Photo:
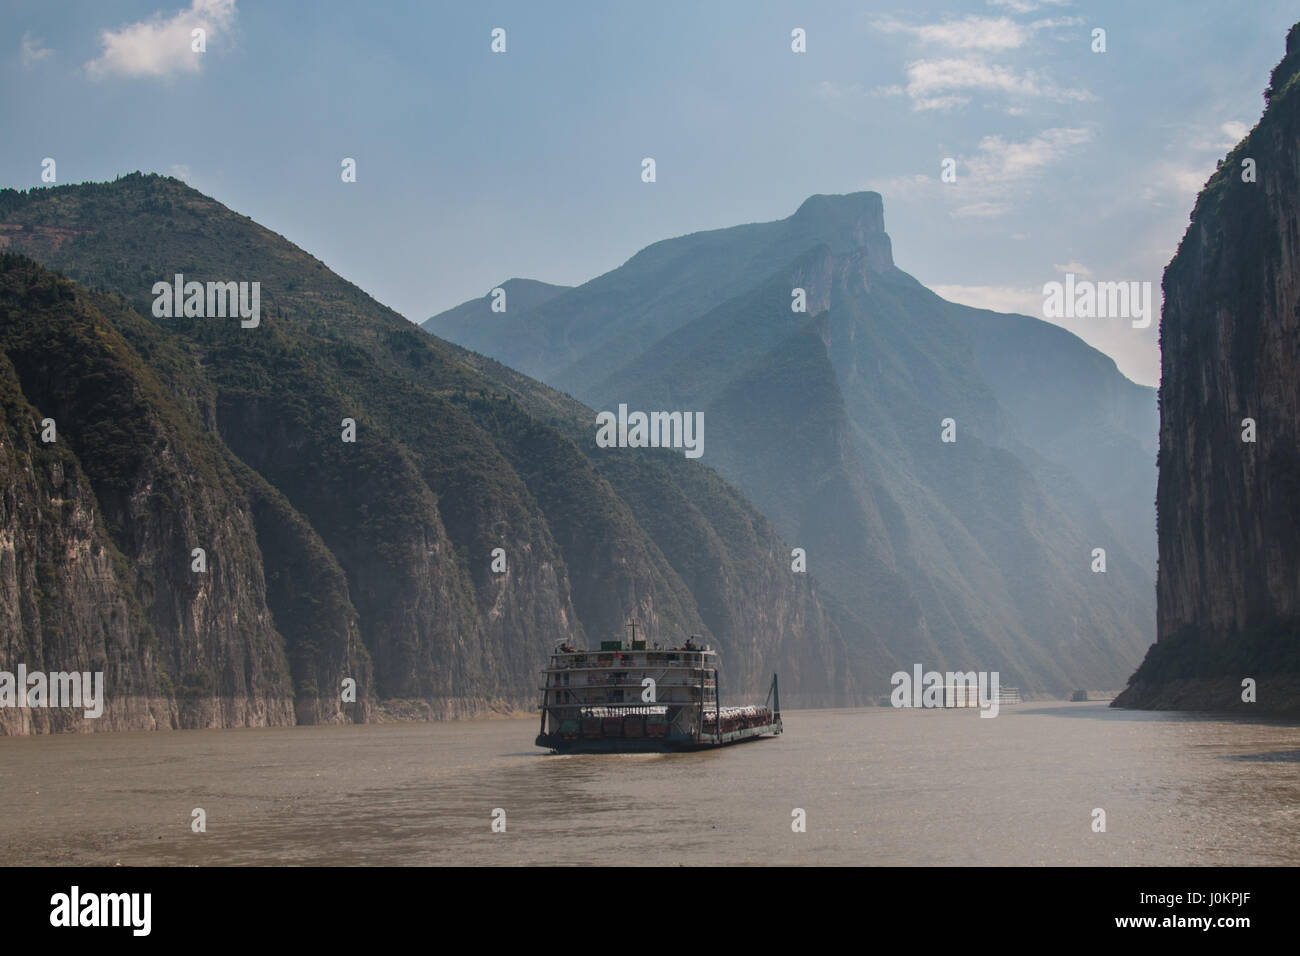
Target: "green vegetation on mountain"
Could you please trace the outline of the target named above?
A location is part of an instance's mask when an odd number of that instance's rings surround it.
[[[386,707],[443,716],[534,705],[538,670],[554,641],[596,641],[621,634],[628,619],[643,623],[651,640],[675,643],[693,632],[721,649],[730,692],[755,693],[777,669],[790,702],[858,702],[862,692],[840,629],[812,583],[789,572],[788,548],[738,493],[696,462],[634,455],[602,456],[592,444],[591,417],[536,383],[502,384],[476,367],[469,354],[427,335],[281,238],[173,179],[135,174],[111,183],[0,193],[0,243],[66,275],[61,279],[17,256],[4,260],[14,288],[2,344],[20,374],[18,398],[59,419],[59,433],[94,488],[93,509],[120,553],[118,601],[139,604],[143,620],[110,636],[125,660],[131,641],[156,640],[161,665],[136,679],[158,718],[148,725],[123,708],[117,726],[183,726],[363,720]],[[154,318],[152,287],[181,273],[187,281],[260,282],[261,314],[257,328],[242,328],[237,318]],[[193,547],[207,550],[207,578],[189,570]],[[65,582],[59,599],[85,605],[77,582]],[[518,300],[544,302],[548,289],[524,289]],[[357,703],[340,698],[347,678],[357,681]],[[356,442],[342,440],[345,418],[355,421]],[[0,667],[20,659],[17,646],[3,650]],[[507,570],[492,570],[499,547]]]

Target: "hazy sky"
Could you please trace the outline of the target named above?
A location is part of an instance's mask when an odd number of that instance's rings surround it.
[[[1050,0],[878,3],[632,2],[412,3],[195,1],[183,6],[155,2],[7,0],[0,13],[0,186],[39,187],[42,158],[55,158],[59,183],[109,179],[137,169],[172,174],[292,240],[386,304],[418,322],[516,275],[575,285],[615,267],[652,241],[704,229],[783,218],[811,193],[882,191],[897,264],[951,300],[1042,316],[1043,284],[1070,272],[1100,281],[1150,281],[1158,304],[1161,273],[1181,237],[1196,193],[1221,156],[1259,119],[1265,85],[1297,10],[1286,2],[1054,2]],[[1157,326],[1136,331],[1126,319],[1061,320],[1143,384],[1158,379]],[[340,181],[342,158],[357,160],[357,183]],[[941,162],[956,160],[957,183],[940,183]],[[656,159],[657,182],[641,182],[641,160]],[[206,53],[190,50],[195,25],[207,30]],[[807,53],[790,50],[794,28],[806,30]],[[496,27],[506,30],[506,53],[490,51]],[[1106,53],[1091,51],[1096,27],[1106,29]]]

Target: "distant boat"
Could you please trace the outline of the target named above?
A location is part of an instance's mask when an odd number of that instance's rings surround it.
[[[1073,702],[1086,702],[1088,699],[1088,694],[1087,690],[1081,689],[1077,689],[1073,691],[1070,700]]]
[[[949,684],[940,686],[940,702],[937,706],[945,708],[982,707],[977,688],[969,684]],[[999,687],[997,701],[999,705],[1023,703],[1021,693],[1018,687]],[[889,698],[882,698],[887,703],[891,702]]]
[[[721,706],[718,686],[717,653],[688,639],[681,647],[648,648],[644,642],[603,641],[599,651],[580,650],[561,643],[552,654],[542,689],[541,724],[535,744],[560,752],[599,753],[704,749],[782,733],[777,677],[775,673],[764,705]]]

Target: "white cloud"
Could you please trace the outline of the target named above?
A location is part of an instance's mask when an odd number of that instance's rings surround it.
[[[885,33],[904,35],[924,47],[940,47],[952,52],[946,56],[925,55],[908,63],[906,91],[914,111],[948,110],[970,103],[972,92],[985,91],[1020,98],[1044,98],[1059,102],[1080,101],[1094,99],[1087,90],[1057,87],[1036,72],[987,62],[983,54],[1002,54],[1023,49],[1039,32],[1080,25],[1084,21],[1076,17],[1048,18],[1025,24],[1004,16],[991,17],[971,14],[958,19],[951,18],[938,23],[909,24],[888,16],[874,18],[873,27]]]
[[[21,41],[20,63],[23,69],[28,69],[35,64],[47,58],[53,54],[53,50],[44,47],[40,40],[32,36],[30,32],[25,32]]]
[[[227,31],[233,24],[236,17],[235,0],[192,0],[191,7],[168,16],[157,12],[150,19],[127,25],[117,30],[103,30],[100,36],[103,51],[100,56],[86,64],[87,73],[93,80],[112,75],[133,77],[146,76],[166,76],[176,73],[197,73],[206,54],[193,52],[191,45],[193,28],[203,28],[206,32],[206,40],[210,44],[214,36]]]
[[[1167,162],[1159,163],[1151,172],[1150,180],[1143,190],[1141,197],[1144,201],[1171,201],[1177,206],[1190,210],[1204,185],[1214,170],[1213,161],[1207,160],[1204,166],[1198,166]]]
[[[1234,120],[1220,123],[1216,121],[1185,124],[1183,135],[1178,142],[1171,141],[1165,146],[1168,151],[1185,155],[1190,151],[1211,153],[1218,157],[1234,148],[1250,131],[1250,126],[1245,122]]]
[[[920,59],[907,64],[907,94],[912,100],[912,110],[946,109],[969,101],[969,97],[961,95],[963,91],[988,91],[1013,96],[1046,98],[1057,101],[1079,101],[1093,99],[1092,95],[1084,90],[1059,88],[1045,82],[1031,70],[1021,73],[999,65],[991,65],[978,58]]]
[[[1076,26],[1084,22],[1081,18],[1071,17],[1038,20],[1025,25],[1006,17],[986,17],[972,14],[960,19],[948,19],[938,23],[910,25],[892,17],[879,17],[873,21],[873,26],[882,32],[904,34],[923,44],[946,47],[955,50],[975,50],[999,52],[1020,48],[1030,41],[1037,32],[1060,27]]]
[[[1026,185],[1042,177],[1048,167],[1068,157],[1074,148],[1092,141],[1092,131],[1085,128],[1051,128],[1025,141],[1010,142],[999,136],[986,136],[979,142],[975,155],[956,158],[958,174],[957,183],[942,183],[938,165],[931,175],[918,173],[870,181],[864,187],[880,192],[888,199],[944,204],[953,219],[992,219],[1012,212],[1017,203],[1031,197]],[[1022,233],[1012,238],[1026,238]]]
[[[1023,45],[1032,34],[1033,29],[1004,17],[993,18],[969,15],[959,20],[952,19],[936,24],[908,25],[889,17],[877,19],[874,24],[877,29],[887,33],[905,33],[924,43],[940,45],[956,49],[974,49],[998,51],[1017,48]]]
[[[1092,139],[1092,131],[1082,128],[1053,128],[1045,131],[1025,142],[1009,142],[998,136],[986,136],[980,142],[978,155],[966,161],[969,176],[975,183],[987,186],[1002,185],[1036,176],[1047,166],[1066,156],[1070,147],[1084,144]]]
[[[1068,156],[1072,148],[1091,141],[1092,131],[1082,128],[1052,128],[1024,142],[1010,142],[999,136],[986,136],[980,141],[976,155],[958,159],[959,169],[963,169],[955,185],[946,189],[943,194],[961,202],[949,214],[954,218],[995,218],[1012,211],[1014,200],[1026,197],[1025,184],[1042,176],[1046,168]]]
[[[915,103],[933,101],[934,94],[963,89],[997,90],[1003,92],[1034,93],[1035,89],[1032,84],[1004,67],[986,65],[978,60],[949,58],[940,60],[919,60],[908,64],[906,68],[908,80],[906,91]],[[914,106],[919,109],[928,107]]]
[[[1069,0],[988,0],[989,5],[997,7],[1003,7],[1015,13],[1026,13],[1036,11],[1048,5],[1060,6],[1069,4]]]
[[[1220,127],[1220,131],[1227,137],[1227,148],[1233,147],[1242,139],[1246,136],[1249,131],[1249,127],[1244,123],[1239,121],[1231,121],[1223,123]]]

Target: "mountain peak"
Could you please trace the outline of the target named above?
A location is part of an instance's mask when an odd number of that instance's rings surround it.
[[[884,229],[882,195],[872,190],[838,195],[816,194],[805,200],[794,214],[785,221],[793,234],[811,241],[826,243],[836,256],[864,252],[867,266],[878,273],[893,269],[891,242]]]
[[[815,194],[806,199],[792,217],[791,221],[806,221],[811,220],[823,223],[839,223],[861,228],[864,233],[884,233],[883,212],[883,200],[880,193],[871,190],[846,194]]]

